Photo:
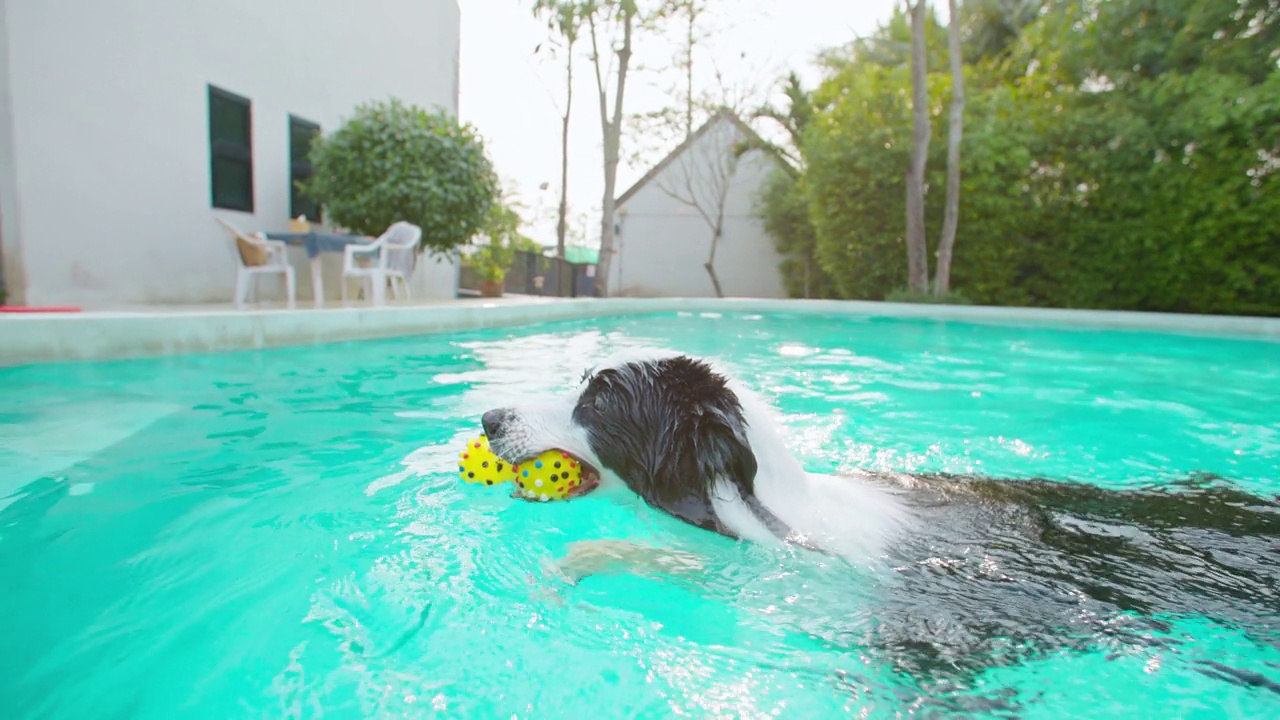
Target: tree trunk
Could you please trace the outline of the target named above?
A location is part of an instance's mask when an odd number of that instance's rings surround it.
[[[695,2],[690,1],[688,8],[688,19],[686,43],[686,84],[685,135],[686,139],[692,136],[693,132],[694,109],[693,86],[693,67],[694,33],[697,14]]]
[[[561,189],[558,213],[557,236],[557,257],[564,259],[566,248],[568,205],[567,201],[568,147],[572,99],[573,78],[572,61],[573,46],[570,42],[567,52],[567,94],[565,112],[562,118],[562,148]]]
[[[601,80],[599,70],[601,59],[597,50],[596,57],[598,87],[600,92],[600,105],[602,125],[604,132],[604,185],[600,253],[596,277],[596,290],[599,297],[606,297],[609,291],[608,284],[615,242],[614,227],[616,174],[619,163],[621,129],[623,120],[623,100],[629,64],[632,53],[632,37],[634,13],[626,12],[623,16],[623,42],[617,53],[618,58],[617,85],[615,91],[613,116],[611,121],[608,114],[605,86]]]
[[[616,205],[615,190],[618,155],[617,143],[606,138],[604,153],[606,158],[604,166],[604,191],[602,203],[602,220],[600,249],[595,282],[598,297],[607,297],[609,291],[608,284],[608,274],[611,268],[615,242],[614,224]]]
[[[722,288],[714,267],[713,262],[709,261],[704,263],[704,267],[708,274],[712,283],[715,294],[717,298],[723,298],[724,296]]]
[[[962,130],[965,100],[959,24],[955,0],[948,0],[950,17],[948,30],[949,58],[952,74],[952,99],[949,119],[946,198],[944,223],[938,247],[934,292],[937,296],[942,296],[949,292],[949,285],[952,255],[958,224],[958,213],[960,186]]]
[[[907,174],[906,203],[906,240],[908,260],[908,288],[914,292],[925,293],[928,288],[928,265],[924,210],[924,179],[930,135],[928,96],[926,84],[925,0],[917,0],[910,6],[912,43],[911,72],[913,99],[912,103],[914,119],[912,150]]]
[[[713,236],[708,259],[704,266],[710,278],[717,298],[723,298],[724,295],[720,281],[714,267],[715,258],[719,240],[721,239],[723,232],[723,201],[720,212],[718,214],[715,227],[713,229]]]
[[[718,232],[713,238],[711,249],[707,262],[704,264],[704,268],[707,272],[713,286],[713,289],[717,298],[723,298],[724,294],[717,274],[715,270],[714,265],[716,250],[719,238]]]

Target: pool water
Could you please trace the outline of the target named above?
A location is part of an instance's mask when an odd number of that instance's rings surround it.
[[[710,717],[1280,717],[1280,510],[1280,345],[1245,340],[847,317],[680,313],[286,350],[0,369],[0,718]],[[737,545],[662,521],[651,511],[592,496],[565,503],[533,504],[457,481],[453,457],[486,408],[573,386],[585,367],[616,349],[651,344],[719,358],[778,407],[790,446],[812,472],[862,468],[1050,480],[1118,491],[1207,481],[1233,490],[1257,520],[1247,554],[1252,597],[1206,593],[1203,612],[1160,616],[1137,635],[1103,632],[1006,661],[994,656],[960,669],[895,662],[894,649],[841,641],[825,631],[852,618],[874,619],[878,600],[865,578],[815,567],[779,551]],[[702,583],[621,576],[589,578],[575,588],[558,585],[544,570],[574,540],[619,537],[697,549],[711,559]],[[1122,624],[1132,611],[1116,610],[1090,627]],[[1203,574],[1218,573],[1206,551]]]

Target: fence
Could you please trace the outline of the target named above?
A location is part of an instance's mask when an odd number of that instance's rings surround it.
[[[527,251],[515,251],[515,256],[504,280],[504,291],[509,293],[555,297],[587,297],[595,295],[594,265],[571,263],[561,258],[550,257]],[[460,288],[465,291],[480,292],[480,282],[471,269],[464,264],[460,279]]]

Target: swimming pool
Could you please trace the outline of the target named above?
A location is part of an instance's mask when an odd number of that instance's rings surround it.
[[[1280,713],[1280,620],[1256,588],[1277,590],[1277,496],[1280,486],[1280,344],[1254,341],[855,317],[670,313],[313,348],[0,369],[0,718],[335,717],[824,717],[916,711],[927,716],[1130,717],[1143,715],[1256,718]],[[719,358],[779,407],[792,448],[813,472],[855,467],[1051,480],[1110,490],[1231,485],[1234,495],[1205,499],[1249,514],[1247,527],[1191,530],[1208,547],[1194,566],[1168,570],[1170,578],[1213,577],[1201,612],[1144,614],[1082,599],[1070,612],[1090,615],[1066,644],[1039,627],[1044,649],[1003,650],[964,666],[906,662],[914,648],[861,643],[860,630],[886,619],[884,599],[865,578],[846,579],[779,554],[676,531],[647,513],[589,496],[564,504],[531,504],[457,482],[453,454],[484,408],[569,386],[594,359],[633,345],[658,345]],[[544,580],[543,565],[575,540],[610,536],[700,547],[713,559],[700,585],[619,575],[562,588]],[[1117,548],[1188,540],[1122,524]],[[939,591],[919,612],[933,623],[967,600]],[[923,632],[974,632],[971,626],[943,623]]]

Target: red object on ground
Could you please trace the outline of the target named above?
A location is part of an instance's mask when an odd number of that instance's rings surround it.
[[[38,307],[12,306],[0,305],[0,312],[17,313],[73,313],[82,311],[79,307],[70,306],[60,307]]]

